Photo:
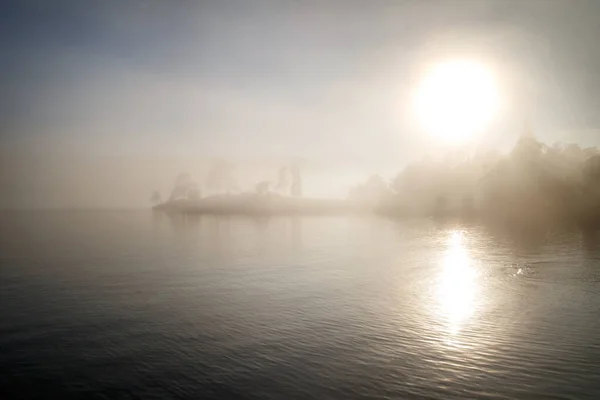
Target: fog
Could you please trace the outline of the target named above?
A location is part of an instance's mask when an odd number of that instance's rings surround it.
[[[176,175],[184,170],[203,185],[213,159],[158,155],[80,155],[68,154],[64,156],[43,154],[37,156],[33,162],[28,162],[26,156],[10,155],[2,160],[3,207],[11,208],[137,208],[150,206],[149,197],[153,190],[158,190],[164,199],[172,191]],[[319,197],[345,197],[350,186],[366,176],[364,172],[368,167],[355,166],[352,171],[343,163],[314,160],[304,162],[303,172],[305,193]],[[276,181],[279,167],[290,160],[270,158],[242,159],[232,157],[235,177],[241,190],[252,191],[256,183],[262,180]]]
[[[301,166],[305,196],[345,197],[350,187],[376,173],[389,180],[409,162],[424,155],[444,151],[444,146],[423,133],[411,117],[409,100],[416,81],[427,64],[451,55],[479,57],[496,72],[503,92],[503,109],[472,145],[478,148],[511,149],[520,132],[523,103],[531,104],[529,112],[541,140],[548,143],[567,141],[590,146],[598,143],[599,78],[593,67],[600,61],[600,51],[591,45],[600,33],[597,2],[526,2],[480,1],[406,2],[258,2],[242,5],[238,2],[200,2],[190,5],[153,2],[101,2],[91,5],[70,1],[48,3],[23,1],[9,6],[3,16],[1,47],[6,57],[0,63],[3,69],[2,118],[0,145],[0,208],[116,208],[149,207],[148,196],[155,190],[167,195],[178,172],[188,172],[201,183],[214,159],[223,157],[235,165],[236,178],[242,189],[252,189],[258,180],[276,180],[279,167],[295,162]]]

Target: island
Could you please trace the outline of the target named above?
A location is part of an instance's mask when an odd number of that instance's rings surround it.
[[[367,208],[361,203],[347,199],[304,197],[302,190],[302,181],[299,168],[295,163],[289,167],[281,167],[275,185],[266,180],[257,183],[252,192],[240,192],[232,176],[231,165],[220,159],[211,168],[206,179],[206,187],[214,192],[210,196],[202,197],[198,185],[188,173],[182,173],[177,176],[172,192],[167,201],[161,201],[160,193],[155,191],[151,198],[155,204],[153,210],[174,213],[221,214],[260,215],[331,215],[366,212]]]

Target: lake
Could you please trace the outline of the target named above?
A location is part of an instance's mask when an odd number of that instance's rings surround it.
[[[0,213],[0,398],[173,399],[221,398],[260,399],[404,399],[533,399],[600,399],[600,241],[595,235],[578,232],[549,233],[544,235],[509,235],[474,224],[420,220],[400,222],[376,217],[290,217],[256,218],[217,216],[172,217],[149,211],[22,211]]]

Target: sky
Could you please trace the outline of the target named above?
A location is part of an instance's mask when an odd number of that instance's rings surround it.
[[[185,170],[201,182],[212,159],[222,156],[234,162],[243,188],[261,179],[275,179],[278,167],[297,160],[302,166],[306,194],[343,197],[350,185],[377,172],[389,179],[408,162],[440,146],[417,125],[410,111],[410,98],[426,67],[448,59],[467,57],[482,61],[497,77],[504,106],[493,121],[478,137],[479,146],[507,149],[514,143],[526,113],[539,140],[547,142],[576,142],[585,146],[600,145],[600,11],[600,2],[593,0],[521,0],[291,1],[259,0],[247,1],[55,0],[7,0],[0,7],[0,148],[0,208],[145,207],[154,188],[167,194],[177,173]]]

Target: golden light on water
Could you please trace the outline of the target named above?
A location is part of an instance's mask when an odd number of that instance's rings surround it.
[[[498,92],[494,78],[490,71],[482,64],[472,61],[450,61],[438,65],[430,71],[420,85],[416,94],[414,104],[417,118],[425,130],[439,139],[449,142],[459,142],[469,138],[488,123],[497,111],[499,100]]]
[[[462,233],[457,231],[453,231],[450,236],[448,242],[448,248],[442,259],[441,271],[438,279],[437,290],[436,294],[440,313],[447,326],[450,333],[455,333],[459,332],[463,325],[474,312],[477,299],[478,284],[477,279],[477,272],[473,266],[473,262],[469,255],[464,243],[464,239]]]

